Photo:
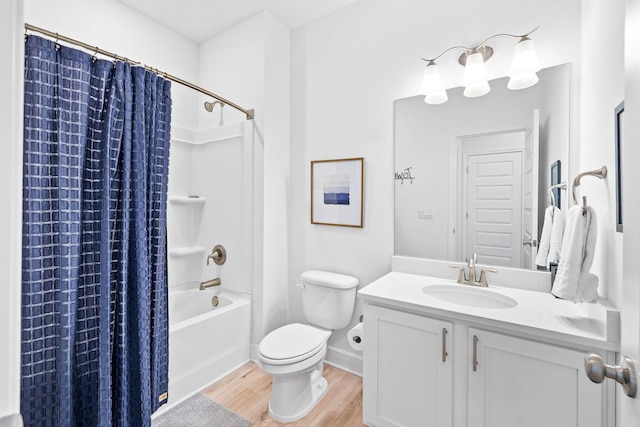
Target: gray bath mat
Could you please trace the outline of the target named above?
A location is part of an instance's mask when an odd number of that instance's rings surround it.
[[[254,425],[223,406],[218,404],[200,393],[199,393],[178,404],[152,421],[152,427],[172,427],[176,426],[203,427],[248,427]]]

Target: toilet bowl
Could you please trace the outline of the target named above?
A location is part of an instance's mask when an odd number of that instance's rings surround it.
[[[281,327],[272,332],[263,339],[258,350],[258,364],[264,372],[273,376],[272,387],[269,405],[269,415],[275,420],[281,422],[290,422],[300,419],[310,412],[327,391],[327,380],[322,377],[323,363],[327,349],[327,341],[331,332],[307,325],[295,323]]]
[[[264,372],[273,376],[272,387],[269,405],[269,415],[275,420],[281,422],[293,422],[307,415],[327,392],[328,383],[322,375],[324,358],[327,352],[327,342],[333,330],[346,327],[350,321],[355,303],[355,296],[358,280],[352,277],[334,273],[318,271],[308,271],[302,274],[299,287],[302,291],[303,309],[306,318],[311,324],[292,323],[276,329],[263,338],[258,348],[258,364]]]

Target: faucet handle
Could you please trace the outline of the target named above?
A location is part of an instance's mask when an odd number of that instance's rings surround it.
[[[487,283],[486,273],[496,273],[499,271],[496,269],[492,269],[486,268],[488,269],[481,269],[479,282],[477,282],[481,285],[479,286],[488,287],[488,281]]]
[[[457,278],[457,283],[461,284],[465,282],[466,281],[465,268],[464,266],[450,266],[450,268],[455,268],[459,269],[458,280]]]
[[[208,261],[213,260],[216,264],[221,265],[226,261],[226,257],[227,257],[225,248],[221,245],[216,245],[213,249],[210,255],[208,256],[206,262],[208,266],[210,262]]]

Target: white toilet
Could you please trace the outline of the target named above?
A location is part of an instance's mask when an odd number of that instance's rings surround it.
[[[358,281],[355,277],[323,271],[305,271],[300,278],[301,282],[298,286],[302,292],[303,310],[309,325],[297,323],[289,324],[274,330],[262,339],[258,349],[258,363],[263,371],[273,376],[272,387],[269,405],[269,414],[275,420],[281,422],[293,422],[308,414],[327,391],[327,380],[322,376],[323,364],[327,349],[327,341],[333,330],[347,327],[353,314]]]

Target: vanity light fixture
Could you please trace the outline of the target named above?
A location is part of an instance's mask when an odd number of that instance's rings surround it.
[[[493,48],[487,45],[490,40],[500,37],[510,37],[520,39],[516,45],[513,59],[509,73],[510,78],[507,87],[513,90],[523,89],[534,85],[538,82],[537,72],[540,68],[533,41],[528,36],[540,27],[536,27],[524,35],[500,34],[492,35],[476,47],[470,48],[462,46],[454,46],[447,49],[439,55],[432,59],[423,58],[427,63],[420,92],[425,95],[425,102],[429,104],[441,104],[448,100],[446,91],[442,84],[438,65],[435,61],[451,50],[459,49],[464,50],[458,60],[459,64],[465,67],[462,84],[465,86],[464,95],[468,97],[476,97],[484,95],[490,91],[490,87],[488,83],[484,64],[493,54]]]

